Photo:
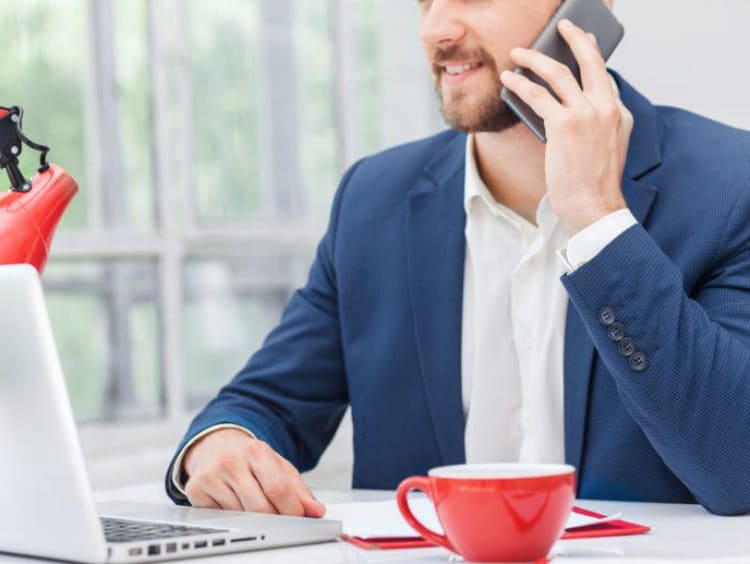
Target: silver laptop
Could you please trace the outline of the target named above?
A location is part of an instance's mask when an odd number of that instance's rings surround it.
[[[335,521],[222,511],[164,505],[127,502],[100,504],[98,513],[91,491],[38,275],[32,267],[25,265],[0,266],[0,489],[0,551],[78,562],[142,562],[267,548],[335,540],[341,533],[341,524]],[[71,330],[75,330],[76,320],[70,319]]]

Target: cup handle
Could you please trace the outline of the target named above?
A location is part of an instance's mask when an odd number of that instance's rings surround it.
[[[408,493],[413,490],[423,491],[432,501],[429,478],[421,476],[413,476],[402,481],[398,487],[396,497],[399,510],[410,526],[416,530],[423,538],[436,544],[442,546],[455,553],[457,552],[445,535],[438,534],[424,526],[413,514],[408,503]]]

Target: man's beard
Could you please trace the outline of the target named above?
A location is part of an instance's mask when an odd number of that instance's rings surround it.
[[[518,124],[520,120],[514,112],[502,101],[501,96],[502,85],[494,62],[487,52],[481,49],[466,53],[459,46],[455,45],[444,49],[438,49],[435,54],[433,68],[437,79],[435,88],[441,107],[441,111],[444,121],[452,128],[466,132],[501,132]],[[461,111],[461,103],[468,94],[460,89],[455,89],[449,100],[444,99],[440,86],[440,79],[443,69],[440,64],[444,61],[477,61],[490,70],[496,79],[490,91],[485,93],[470,107],[465,107]]]

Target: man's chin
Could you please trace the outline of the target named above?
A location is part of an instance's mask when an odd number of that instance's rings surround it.
[[[518,116],[500,100],[499,97],[473,104],[468,108],[467,104],[455,103],[441,104],[441,111],[444,120],[451,128],[468,133],[502,132],[520,123]]]

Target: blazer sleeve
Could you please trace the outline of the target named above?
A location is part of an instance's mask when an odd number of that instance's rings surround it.
[[[709,512],[731,515],[750,513],[750,328],[750,239],[747,222],[750,212],[747,194],[743,194],[726,223],[713,265],[698,288],[687,296],[681,270],[668,258],[642,226],[636,224],[614,240],[601,253],[573,273],[561,277],[573,304],[580,314],[600,356],[614,378],[624,405],[667,465]]]
[[[178,447],[167,471],[165,483],[167,493],[175,503],[188,505],[185,495],[176,488],[172,479],[174,462],[182,449],[194,437],[207,429],[220,424],[239,425],[267,443],[302,471],[313,468],[338,427],[348,404],[348,392],[341,344],[336,275],[333,257],[342,198],[358,164],[346,173],[335,195],[329,225],[319,245],[306,285],[294,293],[284,311],[280,322],[267,337],[262,346],[250,359],[243,369],[198,413]]]

